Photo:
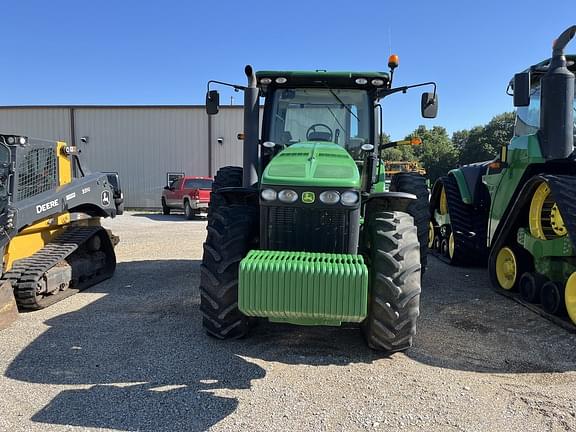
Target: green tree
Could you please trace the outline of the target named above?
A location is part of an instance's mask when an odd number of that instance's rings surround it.
[[[513,135],[515,116],[514,112],[506,112],[492,118],[489,123],[483,126],[477,126],[468,131],[458,131],[453,134],[452,139],[456,146],[461,147],[459,162],[465,164],[493,159],[500,153],[500,149],[502,145],[506,145],[511,139]]]
[[[413,151],[412,146],[408,145],[404,145],[393,148],[384,149],[381,153],[382,160],[389,161],[413,161],[417,159]],[[381,142],[386,143],[391,141],[390,135],[383,133],[381,137]]]
[[[421,145],[412,147],[414,154],[426,170],[428,178],[433,182],[441,176],[446,174],[449,170],[455,168],[458,158],[458,151],[449,137],[445,128],[438,126],[434,126],[429,130],[422,124],[411,134],[406,138],[419,137],[422,141]]]

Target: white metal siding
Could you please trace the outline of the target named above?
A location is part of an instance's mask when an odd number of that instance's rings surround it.
[[[222,106],[218,115],[212,117],[212,136],[210,143],[212,150],[212,167],[209,167],[208,142],[208,118],[203,107],[169,107],[145,106],[140,107],[15,107],[0,107],[0,133],[16,133],[37,138],[53,140],[63,140],[70,143],[70,109],[74,110],[75,142],[82,151],[81,157],[84,164],[92,171],[115,171],[119,173],[126,200],[126,207],[159,208],[162,189],[166,183],[166,172],[183,172],[187,175],[212,176],[221,166],[242,164],[242,142],[236,138],[243,128],[243,108]],[[88,136],[88,143],[83,145],[80,139],[84,136]],[[223,137],[223,144],[218,144],[217,137]]]
[[[97,109],[81,108],[75,110],[76,142],[81,145],[83,157],[93,171],[115,171],[119,173],[125,197],[125,207],[159,207],[162,189],[166,183],[166,173],[170,171],[183,172],[187,175],[208,176],[207,125],[206,113],[200,108],[161,108],[147,109],[127,108]],[[88,144],[82,144],[80,139],[84,136],[88,136]]]
[[[70,118],[69,109],[65,108],[8,108],[0,110],[0,132],[8,134],[17,134],[39,139],[70,142]]]

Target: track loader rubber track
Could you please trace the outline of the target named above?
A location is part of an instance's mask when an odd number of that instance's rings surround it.
[[[12,283],[17,304],[22,309],[35,310],[42,309],[112,276],[115,270],[116,262],[113,246],[105,229],[99,226],[79,226],[66,228],[65,232],[30,257],[16,261],[11,269],[1,278]],[[69,258],[89,240],[98,234],[102,240],[109,243],[101,246],[107,255],[105,268],[91,275],[73,275],[77,282],[66,289],[47,295],[39,295],[38,290],[39,283],[46,272],[64,260]]]
[[[451,229],[454,236],[455,246],[455,255],[453,260],[448,262],[454,264],[473,265],[485,265],[487,256],[488,249],[484,245],[487,233],[487,216],[485,212],[479,211],[472,206],[463,202],[458,187],[456,180],[453,176],[446,176],[441,178],[446,194],[448,206],[448,213],[450,217]],[[445,261],[446,257],[440,257]]]

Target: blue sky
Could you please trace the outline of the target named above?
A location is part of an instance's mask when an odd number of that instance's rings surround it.
[[[263,1],[257,2],[195,1],[2,1],[2,33],[0,45],[3,66],[0,72],[0,105],[56,104],[203,104],[207,79],[244,83],[243,66],[248,62],[262,69],[385,70],[390,49],[401,57],[394,83],[401,85],[433,80],[437,82],[440,101],[439,116],[433,120],[421,119],[419,113],[420,90],[392,96],[384,104],[385,128],[393,138],[403,137],[420,124],[445,126],[450,132],[488,122],[493,115],[512,109],[511,98],[505,95],[506,84],[514,73],[550,55],[552,40],[568,26],[576,23],[576,4],[574,0],[536,1],[349,1]],[[222,90],[221,101],[228,103],[232,94],[236,103],[241,103],[241,94]],[[575,42],[569,51],[576,52]]]

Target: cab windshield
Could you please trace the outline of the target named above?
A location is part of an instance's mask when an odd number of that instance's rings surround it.
[[[360,152],[360,147],[366,143],[371,143],[371,115],[374,109],[370,107],[368,94],[365,90],[316,88],[298,88],[294,89],[279,89],[274,92],[272,106],[269,140],[284,146],[288,146],[295,143],[309,141],[332,142],[344,147],[353,155]]]

